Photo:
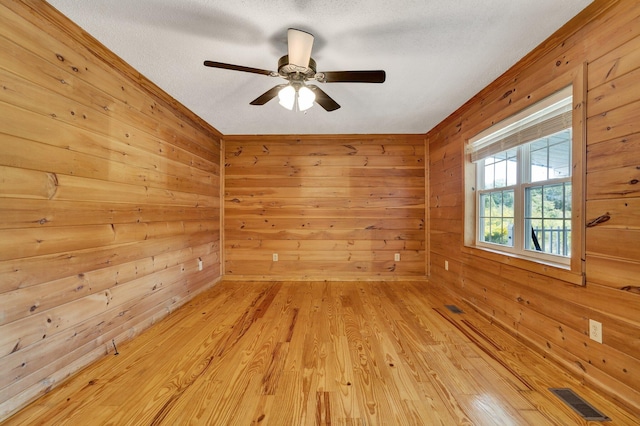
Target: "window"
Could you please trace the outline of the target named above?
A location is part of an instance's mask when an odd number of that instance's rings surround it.
[[[573,143],[572,114],[572,87],[567,87],[517,114],[489,128],[470,140],[467,149],[471,161],[475,166],[475,219],[475,246],[562,265],[569,265],[572,254],[572,147]]]

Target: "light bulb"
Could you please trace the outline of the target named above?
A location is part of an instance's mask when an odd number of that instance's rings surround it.
[[[298,92],[298,107],[300,111],[304,111],[312,107],[315,100],[315,94],[312,90],[305,86],[301,86]]]
[[[289,110],[293,109],[295,101],[296,92],[293,86],[289,85],[280,90],[278,94],[279,100],[279,104]]]

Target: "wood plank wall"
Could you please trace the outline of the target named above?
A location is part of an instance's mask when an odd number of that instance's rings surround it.
[[[337,136],[243,136],[225,137],[224,252],[225,278],[276,279],[395,279],[425,277],[425,218],[425,136],[407,135]],[[400,261],[393,260],[396,253],[400,254]],[[272,256],[278,253],[278,261],[274,262]]]
[[[47,390],[78,369],[113,350],[112,342],[130,339],[205,288],[209,287],[221,276],[220,253],[220,134],[165,94],[43,1],[0,1],[0,311],[0,419]],[[198,258],[203,260],[203,271],[198,271]]]
[[[585,380],[596,385],[640,414],[640,183],[640,28],[640,2],[596,0],[591,6],[428,134],[430,165],[430,200],[431,284],[442,286],[460,296],[500,324],[523,338],[532,346],[554,358]],[[572,285],[547,275],[535,273],[473,255],[463,248],[464,133],[541,87],[565,71],[585,63],[587,68],[586,189],[586,222],[608,212],[610,221],[586,229],[586,287]],[[603,345],[588,338],[588,318],[594,319],[603,323]],[[445,259],[449,262],[449,272],[444,269]]]

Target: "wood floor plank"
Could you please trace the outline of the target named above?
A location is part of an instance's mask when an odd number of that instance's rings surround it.
[[[634,424],[633,414],[530,350],[505,331],[489,323],[485,317],[443,294],[434,294],[425,282],[246,282],[224,281],[195,298],[135,339],[118,345],[119,355],[109,354],[7,420],[3,425],[52,424],[107,424],[144,425],[203,424],[237,425],[472,425],[476,424],[537,425],[588,424],[547,390],[551,387],[571,387],[613,420],[608,425]],[[465,313],[455,315],[444,308],[444,304],[460,304]]]

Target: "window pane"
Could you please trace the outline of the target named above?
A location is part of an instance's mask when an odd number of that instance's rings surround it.
[[[530,143],[530,147],[531,151],[542,150],[546,150],[547,146],[547,139],[545,138],[541,138]]]
[[[510,237],[512,230],[513,225],[513,221],[508,219],[498,218],[492,218],[491,221],[491,226],[490,233],[485,241],[497,244],[512,246],[512,238]]]
[[[525,215],[529,218],[542,218],[542,187],[533,187],[531,188],[527,188],[525,193],[526,201],[526,211]]]
[[[490,211],[491,204],[490,203],[490,194],[482,194],[480,197],[480,216],[483,217],[489,217],[491,216]]]
[[[491,216],[494,217],[501,217],[502,215],[502,192],[495,192],[491,194]]]
[[[558,184],[560,185],[544,186],[543,190],[544,197],[543,201],[543,218],[564,218],[564,184]]]
[[[542,148],[535,149],[531,148],[530,153],[530,168],[531,182],[537,182],[547,180],[549,179],[548,148],[546,138],[542,140],[531,143],[533,144],[540,145],[540,142],[544,141]]]
[[[514,206],[514,190],[496,191],[490,193],[480,194],[480,200],[481,210],[478,225],[480,230],[479,234],[481,241],[508,246],[513,246]]]
[[[482,190],[483,189],[490,189],[494,188],[494,166],[493,161],[491,161],[488,165],[485,159],[484,174],[484,182]],[[487,159],[489,160],[494,160],[492,159]]]
[[[541,247],[539,248],[541,239],[542,221],[541,219],[526,219],[525,222],[525,249],[530,250],[541,251]]]
[[[500,218],[492,218],[491,221],[491,233],[490,237],[489,242],[500,243],[501,239],[502,219]]]
[[[564,255],[564,249],[565,233],[563,220],[555,220],[546,220],[543,222],[542,243],[541,242],[543,252],[559,255]]]
[[[554,185],[546,185],[529,188],[525,191],[525,203],[526,207],[525,220],[525,249],[538,251],[561,256],[569,256],[571,247],[571,184],[567,182]]]
[[[488,242],[491,234],[490,219],[485,218],[481,218],[479,221],[480,237],[481,241]]]
[[[571,141],[567,137],[571,135],[567,131],[552,137],[551,136],[552,141],[549,148],[549,154],[551,173],[549,178],[562,178],[571,176]],[[555,143],[552,139],[556,139]]]
[[[507,186],[513,186],[517,184],[517,176],[518,171],[517,162],[517,157],[514,156],[507,161]]]
[[[530,156],[529,167],[531,179],[530,182],[538,182],[551,179],[563,178],[571,176],[571,129],[567,129],[553,135],[539,139],[528,144]]]
[[[494,168],[495,186],[496,188],[505,187],[507,183],[507,160],[503,160],[494,164]]]
[[[504,244],[508,246],[513,247],[513,236],[514,224],[514,220],[509,218],[505,218],[503,221],[503,230],[507,232],[504,236],[504,241],[502,244]]]
[[[503,216],[505,217],[509,217],[513,218],[514,216],[514,192],[512,191],[504,191],[503,194]]]

